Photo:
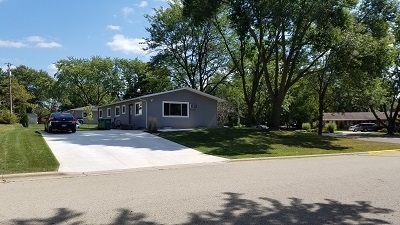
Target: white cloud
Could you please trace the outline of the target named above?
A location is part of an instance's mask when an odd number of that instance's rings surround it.
[[[147,6],[148,4],[148,2],[144,1],[141,2],[141,3],[137,5],[137,6],[142,8]]]
[[[36,47],[43,48],[55,48],[62,47],[62,45],[58,43],[54,42],[39,42],[41,43],[37,43],[36,46]]]
[[[47,67],[47,71],[51,77],[52,76],[57,72],[57,66],[56,68],[55,64],[51,64]]]
[[[0,67],[3,72],[8,71],[8,66],[7,65],[3,65]],[[16,66],[12,64],[10,67],[11,71],[12,70],[16,68]]]
[[[29,37],[22,39],[25,41],[17,41],[19,42],[4,40],[0,40],[0,47],[17,48],[29,47],[48,48],[53,48],[62,47],[62,45],[56,42],[46,40],[45,38],[38,36],[29,36]]]
[[[62,45],[56,42],[45,40],[47,39],[39,36],[30,36],[26,38],[27,41],[31,43],[35,43],[35,47],[42,48],[55,48],[62,47]]]
[[[37,36],[30,36],[25,39],[29,42],[45,42],[45,39],[43,37]]]
[[[120,26],[110,25],[108,25],[107,28],[111,30],[115,30],[120,31],[121,30]]]
[[[116,34],[113,38],[113,41],[105,43],[114,51],[120,51],[126,54],[130,54],[131,53],[144,55],[148,53],[142,49],[147,46],[144,44],[142,44],[146,41],[144,39],[132,38],[125,37],[125,36],[120,34]]]
[[[134,9],[129,7],[125,7],[121,9],[123,10],[122,11],[123,13],[125,18],[129,16],[129,15],[134,13]]]
[[[28,46],[22,42],[16,42],[4,40],[0,40],[0,47],[16,48],[20,48]]]

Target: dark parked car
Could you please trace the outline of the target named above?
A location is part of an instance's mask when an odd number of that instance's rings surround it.
[[[45,126],[44,130],[50,133],[55,130],[64,131],[70,131],[73,133],[77,132],[76,131],[76,124],[77,124],[75,119],[70,113],[58,112],[54,112],[56,113],[51,113],[47,119],[46,120]]]
[[[359,123],[361,124],[357,124],[350,127],[349,130],[350,130],[354,132],[359,131],[378,131],[380,128],[377,124],[373,123]]]

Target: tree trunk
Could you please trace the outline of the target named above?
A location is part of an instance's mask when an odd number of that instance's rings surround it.
[[[272,98],[272,106],[271,119],[271,123],[270,128],[273,129],[278,130],[280,126],[280,120],[282,108],[283,103],[284,99],[284,96],[278,96],[280,97]]]
[[[254,102],[253,104],[249,104],[247,105],[247,109],[245,121],[245,126],[247,127],[251,127],[253,125],[254,119]]]
[[[322,135],[323,129],[323,119],[324,103],[324,97],[326,92],[324,90],[323,92],[319,94],[318,102],[319,100],[318,107],[318,135]]]
[[[394,135],[395,129],[395,118],[391,118],[388,120],[387,133],[389,135]]]
[[[323,110],[321,106],[318,111],[319,111],[318,114],[319,112],[318,119],[318,135],[322,135],[323,131]]]

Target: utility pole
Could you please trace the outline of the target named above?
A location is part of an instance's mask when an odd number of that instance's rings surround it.
[[[5,63],[8,69],[9,81],[9,87],[10,103],[10,112],[12,115],[13,111],[13,107],[12,92],[12,79],[11,68],[12,64],[10,63]]]

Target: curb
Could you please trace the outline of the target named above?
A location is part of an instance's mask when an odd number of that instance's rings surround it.
[[[373,151],[369,151],[368,154],[382,154],[387,153],[400,152],[400,149],[394,149],[392,150],[387,150]]]
[[[309,158],[326,157],[337,156],[356,155],[364,155],[369,153],[367,152],[356,152],[352,153],[342,153],[326,154],[308,155],[287,156],[270,157],[252,158],[234,159],[230,159],[228,162],[248,161],[269,160],[290,159],[292,159]]]
[[[26,173],[14,174],[10,174],[0,175],[0,183],[2,182],[6,182],[22,180],[32,180],[43,179],[58,178],[62,178],[73,177],[73,175],[71,174],[62,173],[58,172],[40,172],[36,173]]]

